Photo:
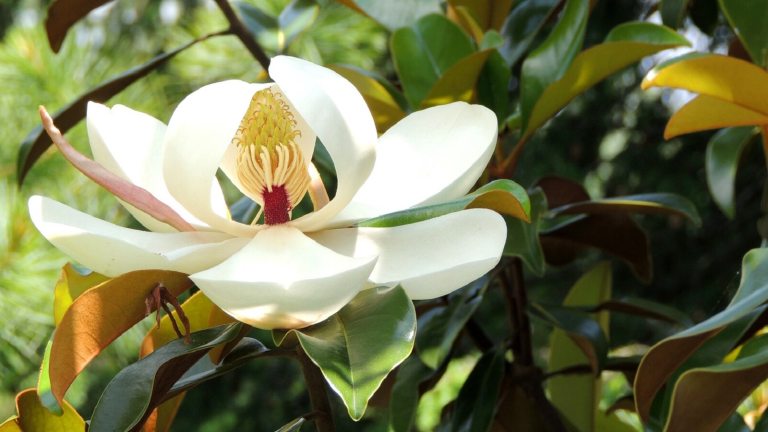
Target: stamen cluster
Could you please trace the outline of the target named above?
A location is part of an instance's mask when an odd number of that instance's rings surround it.
[[[237,170],[238,179],[254,199],[262,206],[265,213],[265,223],[272,224],[286,222],[289,218],[290,211],[298,204],[307,191],[310,181],[309,175],[304,157],[296,141],[301,135],[295,118],[288,105],[281,97],[270,89],[265,89],[254,94],[248,109],[232,141],[238,147]],[[277,194],[285,199],[269,199]]]

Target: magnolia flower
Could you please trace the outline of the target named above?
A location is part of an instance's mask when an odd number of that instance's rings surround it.
[[[357,221],[417,206],[437,203],[463,196],[476,181],[490,158],[497,135],[496,115],[482,106],[457,103],[431,108],[411,114],[379,137],[365,102],[353,85],[331,70],[294,58],[282,56],[273,59],[269,71],[274,83],[252,84],[234,80],[208,85],[190,94],[178,105],[167,126],[155,118],[119,105],[110,108],[93,102],[88,105],[87,124],[93,158],[110,172],[148,191],[182,217],[186,228],[180,231],[127,203],[122,203],[150,232],[130,229],[105,222],[47,198],[36,195],[29,200],[30,217],[43,235],[60,250],[97,272],[110,276],[141,269],[168,269],[186,273],[213,302],[236,319],[260,328],[301,328],[329,318],[364,288],[401,285],[412,299],[427,299],[444,295],[483,275],[498,263],[506,237],[506,225],[498,213],[484,209],[470,209],[411,224],[386,228],[354,227]],[[292,210],[318,182],[311,160],[317,137],[332,157],[337,179],[335,195],[323,207],[320,200],[314,212],[292,219]],[[219,168],[241,192],[262,206],[265,224],[243,224],[231,219],[216,175]]]

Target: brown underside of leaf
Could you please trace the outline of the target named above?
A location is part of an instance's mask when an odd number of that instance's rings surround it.
[[[50,364],[51,389],[55,398],[61,403],[68,388],[80,372],[107,346],[120,335],[144,318],[146,313],[144,299],[161,282],[175,297],[191,287],[192,283],[186,275],[178,272],[155,270],[140,270],[117,277],[88,290],[77,298],[65,314],[55,332],[51,349]]]

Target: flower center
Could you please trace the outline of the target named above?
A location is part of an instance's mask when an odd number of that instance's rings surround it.
[[[237,167],[237,178],[250,195],[261,205],[265,218],[265,224],[271,225],[284,223],[290,220],[290,212],[304,196],[310,184],[310,177],[302,152],[295,140],[302,134],[296,127],[297,123],[287,103],[269,88],[255,93],[232,141],[238,148]]]

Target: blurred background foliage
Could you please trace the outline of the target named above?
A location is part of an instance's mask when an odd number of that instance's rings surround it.
[[[41,103],[53,111],[102,81],[200,35],[226,27],[225,20],[209,0],[117,1],[99,9],[73,28],[58,55],[51,52],[41,24],[47,2],[38,0],[0,0],[0,197],[0,420],[14,413],[13,395],[23,388],[33,386],[45,343],[52,329],[52,288],[66,259],[39,235],[27,217],[26,200],[31,194],[44,193],[94,216],[118,223],[133,223],[115,200],[74,170],[54,151],[48,151],[31,172],[20,191],[14,180],[17,147],[38,122],[36,110]],[[593,197],[625,195],[651,191],[676,193],[693,200],[704,222],[699,229],[679,218],[642,217],[640,222],[650,236],[655,276],[650,284],[641,284],[623,264],[614,265],[614,296],[636,296],[675,306],[697,321],[724,307],[738,284],[741,255],[761,242],[754,224],[760,215],[760,201],[765,173],[759,150],[753,147],[744,157],[737,184],[736,217],[729,221],[714,205],[707,190],[704,168],[705,145],[712,133],[700,133],[665,141],[661,136],[675,98],[663,91],[642,92],[638,84],[655,60],[648,60],[614,75],[570,103],[564,111],[535,134],[519,162],[516,181],[527,187],[543,176],[553,174],[583,183]],[[275,429],[308,405],[298,369],[290,362],[266,360],[210,382],[187,396],[173,429],[206,431]],[[264,72],[233,35],[197,44],[111,100],[151,114],[165,122],[178,100],[202,84],[229,78],[256,80]],[[288,53],[322,64],[345,63],[380,72],[394,80],[394,67],[388,55],[388,31],[372,21],[332,1],[322,1],[316,21],[291,44]],[[133,329],[98,358],[67,395],[86,419],[109,378],[135,359],[143,329]],[[590,18],[584,46],[601,41],[609,30],[620,23],[652,16],[655,2],[647,0],[597,1]],[[454,398],[478,356],[458,356],[438,386],[422,399],[417,425],[427,431],[436,426],[442,407]],[[579,275],[602,255],[593,253],[564,269],[550,268],[544,278],[531,278],[528,285],[532,300],[558,304]],[[632,345],[653,343],[676,329],[616,314],[611,330],[611,348],[640,352]],[[697,49],[721,51],[731,35],[722,17],[715,13],[685,22],[686,35],[697,35]],[[503,313],[495,313],[492,291],[479,312],[491,337],[503,338]],[[361,423],[352,424],[337,405],[339,430],[378,429],[376,404]],[[286,0],[247,0],[253,7],[275,15],[287,5]],[[605,400],[617,399],[628,386],[619,374],[606,385]],[[88,148],[83,124],[69,132],[70,141],[83,152]],[[548,331],[537,329],[536,338],[545,342]],[[704,37],[697,26],[703,27],[715,37]],[[514,79],[509,92],[516,92]]]

